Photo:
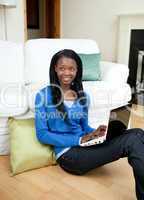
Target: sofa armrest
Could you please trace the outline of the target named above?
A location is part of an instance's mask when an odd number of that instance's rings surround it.
[[[127,65],[115,63],[113,62],[102,61],[100,62],[101,72],[101,76],[103,81],[106,81],[111,82],[117,84],[122,84],[127,82],[127,80],[129,73],[129,69]]]

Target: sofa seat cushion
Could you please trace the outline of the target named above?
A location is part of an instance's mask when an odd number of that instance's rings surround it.
[[[34,118],[34,111],[33,113],[30,109],[25,113],[21,115],[15,116],[14,115],[14,119],[24,119],[22,120],[26,119],[30,119]]]
[[[0,117],[7,117],[11,116],[20,115],[26,112],[28,109],[27,95],[25,89],[23,85],[20,85],[12,83],[13,84],[10,84],[0,85]]]
[[[35,101],[35,97],[38,91],[40,90],[48,85],[49,85],[49,83],[43,82],[35,82],[37,83],[33,83],[26,86],[26,88],[28,96],[28,105],[31,111],[34,112]]]
[[[90,96],[90,109],[106,108],[113,109],[126,105],[126,102],[130,101],[131,97],[131,90],[128,84],[124,83],[119,85],[119,86],[109,82],[103,81],[84,81],[83,84],[84,89],[86,93]]]
[[[119,85],[119,89],[118,91],[118,86],[108,82],[104,81],[83,81],[84,91],[85,89],[86,93],[90,96],[90,110],[93,109],[91,110],[102,108],[109,108],[110,110],[126,105],[126,102],[130,101],[131,97],[131,90],[128,84],[124,83],[124,84]],[[30,84],[27,88],[28,92],[28,103],[31,110],[32,111],[34,112],[35,97],[37,92],[42,88],[46,86],[46,84],[38,83],[34,84]]]

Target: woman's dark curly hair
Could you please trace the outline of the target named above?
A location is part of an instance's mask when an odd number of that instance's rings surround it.
[[[83,90],[82,79],[82,62],[78,54],[74,51],[70,49],[65,49],[58,52],[52,57],[50,65],[50,70],[49,72],[51,89],[52,97],[52,102],[55,106],[56,104],[56,108],[65,118],[63,119],[68,119],[68,117],[63,101],[63,96],[60,88],[59,78],[58,80],[57,74],[55,70],[55,67],[59,59],[63,57],[71,58],[71,59],[75,60],[77,67],[77,71],[76,76],[72,83],[70,88],[75,91],[79,100],[80,104],[84,105],[86,102],[86,98],[85,94]],[[59,87],[55,87],[58,86],[59,86]]]

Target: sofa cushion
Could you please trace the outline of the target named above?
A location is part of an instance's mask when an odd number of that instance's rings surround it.
[[[44,145],[39,142],[36,137],[36,134],[34,124],[34,119],[22,120],[17,120],[13,118],[10,118],[8,122],[9,126],[10,134],[10,152],[11,150],[10,158],[12,174],[14,175],[28,170],[42,167],[54,164],[56,163],[55,157],[53,149],[50,145]]]
[[[101,76],[100,63],[100,57],[101,57],[100,53],[96,53],[98,54],[79,54],[80,57],[82,61],[83,65],[83,76],[82,80],[87,81],[94,81],[101,80]]]
[[[27,94],[24,86],[20,84],[10,83],[8,84],[0,85],[0,117],[7,117],[11,116],[20,115],[24,113],[28,110],[28,107]]]
[[[119,89],[118,86],[112,83],[104,81],[83,81],[83,87],[87,94],[89,94],[91,102],[90,106],[90,110],[91,109],[108,108],[112,110],[113,109],[126,105],[126,102],[130,101],[131,95],[131,90],[128,84],[126,83],[119,85]]]
[[[30,84],[26,86],[26,88],[28,96],[28,104],[31,111],[34,112],[35,97],[38,91],[47,86],[49,84],[40,81],[40,82]]]

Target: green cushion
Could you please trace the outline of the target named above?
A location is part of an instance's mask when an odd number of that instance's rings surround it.
[[[10,118],[8,122],[10,133],[10,159],[12,174],[14,175],[28,170],[42,167],[50,165],[56,164],[55,154],[54,153],[53,148],[49,145],[44,145],[40,143],[37,139],[35,129],[34,123],[34,119],[21,120],[17,120],[12,118]]]
[[[96,81],[101,80],[100,62],[101,54],[99,53],[95,54],[79,54],[80,57],[82,61],[83,65],[83,76],[82,80],[87,81]]]

